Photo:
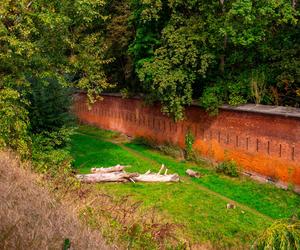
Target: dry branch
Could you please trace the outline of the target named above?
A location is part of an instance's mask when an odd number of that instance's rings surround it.
[[[164,169],[165,167],[163,163],[158,173],[156,174],[159,175],[160,175],[160,174]]]

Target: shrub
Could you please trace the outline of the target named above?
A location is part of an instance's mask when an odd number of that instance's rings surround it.
[[[273,223],[269,228],[265,230],[262,234],[256,241],[253,246],[253,249],[270,249],[293,250],[300,249],[300,221],[297,219],[292,219],[286,220],[279,220]]]
[[[256,104],[260,104],[261,103],[263,98],[266,94],[267,89],[266,86],[266,81],[264,72],[256,71],[255,70],[252,74],[252,76],[250,81],[251,93],[254,100]]]
[[[157,207],[153,207],[146,210],[142,208],[143,202],[141,201],[134,201],[129,195],[123,195],[119,197],[115,197],[105,194],[98,193],[93,197],[91,202],[82,208],[79,215],[83,222],[91,227],[91,228],[100,230],[107,240],[115,243],[118,240],[128,242],[126,249],[187,249],[182,247],[181,247],[184,243],[179,237],[178,232],[185,228],[183,225],[172,223],[161,216]]]
[[[247,89],[244,85],[243,82],[234,82],[236,83],[229,82],[227,87],[228,87],[229,94],[228,99],[228,104],[232,106],[236,106],[247,103]]]
[[[192,132],[190,131],[192,130],[188,130],[188,131],[185,136],[185,148],[186,158],[187,160],[191,160],[193,153],[193,145],[195,141],[195,138]]]
[[[28,134],[29,119],[28,118],[28,111],[24,108],[28,104],[19,92],[11,88],[3,88],[2,90],[0,85],[0,148],[7,147],[17,151],[21,156],[28,156],[29,152],[30,138]]]
[[[229,176],[234,177],[238,177],[239,175],[238,171],[238,167],[235,161],[229,160],[231,161],[225,161],[217,165],[216,170],[218,173],[222,173]]]
[[[205,109],[212,115],[217,115],[218,113],[218,108],[223,104],[224,92],[224,88],[221,86],[215,86],[211,87],[208,87],[204,89],[202,96],[199,100],[200,101],[200,105]]]
[[[71,107],[72,101],[72,91],[70,88],[62,86],[62,84],[56,79],[44,79],[40,80],[32,79],[31,91],[28,97],[30,101],[29,111],[30,127],[32,133],[40,133],[46,131],[54,131],[62,127],[73,124],[74,119],[69,111]]]
[[[38,134],[32,135],[32,157],[33,165],[36,171],[50,174],[53,176],[59,172],[59,168],[69,168],[72,161],[68,148],[68,145],[72,131],[70,128],[62,128],[52,132],[45,132]]]

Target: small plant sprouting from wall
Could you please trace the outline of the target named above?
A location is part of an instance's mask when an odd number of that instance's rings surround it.
[[[217,173],[222,173],[228,176],[233,177],[237,177],[239,176],[238,167],[237,163],[235,161],[231,160],[227,160],[217,165],[216,170]]]
[[[185,148],[186,158],[187,160],[191,160],[193,157],[194,152],[193,147],[194,141],[195,143],[195,138],[191,130],[189,128],[185,136]]]

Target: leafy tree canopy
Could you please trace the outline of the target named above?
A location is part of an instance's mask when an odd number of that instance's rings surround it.
[[[89,0],[2,0],[0,10],[0,144],[14,148],[25,154],[29,152],[32,134],[50,132],[64,127],[69,121],[67,115],[70,103],[63,98],[69,95],[68,88],[78,88],[87,91],[90,103],[98,99],[103,91],[120,91],[126,94],[142,94],[148,102],[159,101],[162,105],[162,111],[177,120],[184,119],[184,108],[195,99],[205,108],[211,112],[216,112],[218,106],[224,103],[235,105],[248,102],[268,104],[299,106],[300,100],[300,50],[299,3],[295,0],[221,0],[217,1],[195,0]]]
[[[114,81],[120,83],[119,88],[125,88],[133,93],[142,92],[148,101],[160,101],[163,106],[163,111],[177,120],[184,119],[184,106],[190,104],[193,98],[199,98],[202,106],[211,111],[215,111],[218,106],[225,102],[235,105],[247,102],[282,105],[299,105],[299,90],[300,86],[299,61],[299,5],[297,1],[279,0],[256,1],[252,0],[221,0],[217,1],[195,0],[123,0],[116,3],[112,1],[114,6],[126,6],[126,15],[111,9],[113,17],[108,21],[107,30],[110,35],[104,37],[116,36],[121,29],[126,39],[122,39],[122,45],[118,46],[118,41],[110,41],[109,47],[121,51],[122,59],[111,50],[106,54],[115,58],[114,65],[119,66],[109,71],[109,75],[114,75]],[[118,76],[118,72],[127,75],[131,83],[124,84],[124,78]],[[127,67],[119,67],[124,64],[124,56],[126,57],[125,64],[130,63],[130,72]],[[118,28],[111,29],[111,23],[116,24]],[[115,23],[122,18],[122,22]]]
[[[66,110],[68,103],[62,102],[61,110],[54,105],[59,105],[60,96],[66,93],[63,89],[74,87],[86,90],[92,102],[101,92],[113,84],[107,82],[103,67],[112,60],[103,58],[103,26],[107,17],[103,12],[105,2],[97,0],[77,0],[73,1],[43,0],[2,0],[0,8],[0,130],[1,145],[8,146],[18,150],[23,154],[28,154],[30,142],[30,133],[45,130],[53,130],[55,126],[60,127],[65,123],[62,115]]]

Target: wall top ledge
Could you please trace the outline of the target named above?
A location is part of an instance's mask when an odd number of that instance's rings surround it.
[[[300,120],[300,108],[291,107],[277,106],[268,105],[254,104],[243,104],[245,105],[236,106],[224,105],[220,107],[220,109],[225,110],[231,110],[235,111],[248,112],[264,114],[271,115],[277,115],[281,116],[299,118]],[[109,96],[122,98],[122,95],[119,93],[104,93],[101,95],[105,96]],[[142,96],[133,96],[129,98],[138,99],[142,99]],[[194,102],[190,105],[193,106],[201,106],[196,102],[198,101],[192,101]],[[85,93],[83,92],[79,91],[81,92],[79,93]]]
[[[232,110],[248,112],[259,113],[273,115],[278,115],[282,116],[300,118],[300,108],[290,107],[279,106],[250,104],[244,104],[246,105],[242,105],[234,107],[229,105],[223,105],[220,109],[227,110]]]

